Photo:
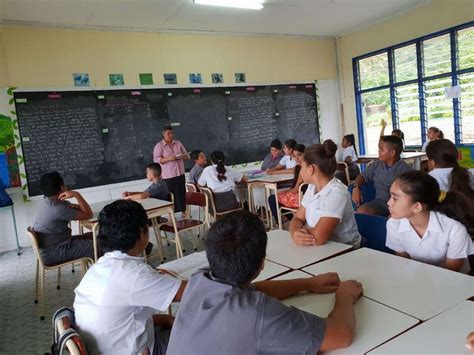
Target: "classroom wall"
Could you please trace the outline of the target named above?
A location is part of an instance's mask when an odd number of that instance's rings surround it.
[[[343,125],[343,134],[357,133],[354,87],[352,65],[352,58],[380,49],[461,24],[472,21],[474,12],[474,0],[433,0],[429,3],[418,7],[405,13],[356,32],[337,39],[337,48],[339,87],[343,109],[344,120]]]
[[[5,86],[7,85],[8,79],[8,74],[6,66],[5,49],[4,51],[3,40],[3,28],[0,24],[0,87]]]
[[[153,73],[155,84],[163,84],[163,73],[178,73],[178,85],[189,85],[188,73],[202,73],[204,84],[211,84],[210,74],[214,72],[223,72],[225,85],[235,83],[234,72],[245,72],[249,83],[272,83],[306,81],[312,81],[318,79],[336,79],[335,39],[325,39],[293,37],[193,35],[128,32],[111,32],[50,28],[3,26],[4,53],[8,72],[8,85],[20,87],[33,87],[72,86],[72,72],[89,72],[92,85],[109,86],[108,73],[124,73],[125,85],[134,86],[139,85],[138,73]]]

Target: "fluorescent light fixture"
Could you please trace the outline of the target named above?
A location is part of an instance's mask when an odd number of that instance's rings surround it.
[[[263,3],[262,5],[263,0],[194,0],[194,4],[206,5],[235,8],[246,9],[259,10],[263,8]]]

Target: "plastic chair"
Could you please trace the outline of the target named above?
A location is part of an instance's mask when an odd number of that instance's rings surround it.
[[[278,198],[277,195],[278,191],[277,184],[273,183],[264,183],[265,191],[265,196],[267,205],[266,209],[270,215],[266,218],[270,218],[270,229],[273,229],[273,218],[271,215],[271,210],[269,205],[268,198],[271,194],[275,194],[275,200],[278,219],[278,229],[283,229],[282,216],[296,213],[298,209],[289,207],[282,205],[278,202]],[[305,189],[308,184],[304,183],[298,187],[299,202],[301,205],[301,201],[304,195],[303,189]]]
[[[361,204],[363,204],[373,200],[375,197],[376,192],[373,183],[366,183],[360,186],[360,187],[362,195],[362,199]],[[351,184],[348,188],[348,191],[352,197],[352,193],[353,187]],[[353,201],[352,204],[355,211],[358,207],[356,206]]]
[[[198,192],[199,190],[195,183],[190,182],[186,182],[185,186],[186,188],[186,192]]]
[[[176,223],[167,223],[160,226],[160,231],[174,233],[175,237],[173,241],[168,238],[166,236],[165,239],[176,243],[177,258],[183,257],[183,251],[181,248],[181,244],[180,233],[191,230],[196,229],[199,231],[199,228],[209,226],[209,210],[208,208],[209,202],[206,194],[199,192],[188,192],[185,197],[186,205],[189,206],[196,206],[201,209],[203,209],[203,220],[188,218],[174,222]],[[197,251],[196,236],[192,233],[192,239],[194,250]]]
[[[363,244],[362,246],[387,253],[394,254],[394,252],[386,246],[386,225],[388,218],[380,216],[363,214],[355,213],[355,217],[359,233],[360,233],[363,239]]]
[[[45,264],[42,259],[38,244],[38,237],[34,230],[28,226],[27,233],[31,241],[32,245],[36,258],[36,294],[35,303],[40,303],[40,319],[44,321],[44,296],[45,274],[45,270],[57,270],[58,273],[57,278],[57,289],[61,288],[60,287],[60,281],[61,275],[60,268],[68,265],[72,265],[75,263],[81,263],[81,277],[83,277],[89,266],[93,264],[93,258],[85,257],[72,260],[66,261],[62,263],[54,264]]]
[[[350,177],[349,169],[347,163],[342,161],[338,161],[340,162],[337,162],[337,166],[338,170],[341,169],[344,171],[346,177],[347,185],[351,182]]]
[[[200,189],[207,197],[208,198],[209,208],[208,206],[209,215],[214,223],[219,217],[221,217],[226,214],[243,209],[240,207],[233,209],[217,212],[215,206],[214,195],[211,189],[207,187],[202,187],[201,185]]]
[[[52,345],[53,354],[57,354],[61,355],[66,353],[66,348],[70,355],[87,355],[88,353],[81,337],[75,328],[76,328],[74,312],[71,308],[63,307],[55,312],[52,318],[53,328],[54,331],[53,336],[53,347]]]

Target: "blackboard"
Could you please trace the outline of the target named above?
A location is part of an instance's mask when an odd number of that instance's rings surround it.
[[[189,152],[195,149],[203,149],[207,154],[216,149],[224,151],[227,165],[237,164],[261,160],[269,150],[269,142],[275,138],[284,139],[293,138],[306,145],[319,142],[319,130],[314,83],[291,85],[267,85],[240,87],[166,88],[123,90],[40,92],[18,92],[14,94],[28,185],[29,196],[40,195],[39,178],[45,172],[60,171],[68,188],[75,189],[135,180],[144,178],[146,165],[153,161],[153,148],[162,138],[161,133],[164,125],[173,125],[176,138],[181,141]],[[192,167],[192,161],[186,161],[187,171]]]

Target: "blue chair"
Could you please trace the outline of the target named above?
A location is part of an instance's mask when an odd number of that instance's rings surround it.
[[[392,254],[395,254],[392,250],[385,246],[386,240],[386,225],[388,218],[380,216],[371,215],[355,213],[355,217],[359,233],[360,233],[363,239],[363,246],[372,249]]]
[[[362,200],[361,204],[363,204],[375,199],[375,195],[376,193],[375,188],[372,182],[368,183],[366,183],[360,186],[361,191],[362,195]],[[352,197],[352,194],[353,186],[351,185],[347,188]],[[354,210],[356,210],[357,206],[353,203],[352,202]]]
[[[8,208],[11,210],[14,229],[15,230],[15,234],[17,249],[17,254],[20,255],[20,248],[17,230],[15,214],[13,202],[8,194],[6,193],[5,188],[1,182],[0,183],[0,208]]]

